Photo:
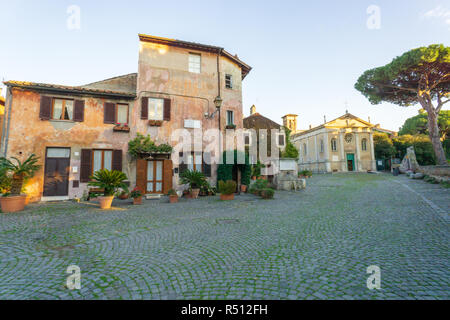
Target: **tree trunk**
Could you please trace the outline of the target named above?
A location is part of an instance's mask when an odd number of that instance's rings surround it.
[[[11,186],[11,190],[10,191],[11,195],[20,195],[22,190],[24,178],[20,175],[13,175]]]
[[[438,165],[447,165],[447,161],[445,155],[445,154],[440,138],[440,134],[437,120],[438,116],[436,112],[433,107],[431,107],[426,109],[428,116],[428,126],[429,136],[436,156],[436,160]]]

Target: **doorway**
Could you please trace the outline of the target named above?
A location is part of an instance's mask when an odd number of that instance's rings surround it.
[[[354,163],[354,154],[347,154],[347,167],[348,171],[354,171],[355,166]]]
[[[44,189],[43,196],[49,197],[52,196],[68,196],[69,171],[70,165],[70,158],[71,148],[54,148],[50,147],[46,149],[45,167],[44,178]]]
[[[148,160],[147,163],[147,175],[146,194],[159,194],[163,193],[163,160]]]

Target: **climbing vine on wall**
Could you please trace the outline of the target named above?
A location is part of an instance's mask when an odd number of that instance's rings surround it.
[[[222,164],[219,164],[218,169],[217,177],[217,181],[227,181],[233,179],[233,169],[236,165],[241,172],[241,184],[246,185],[250,185],[251,171],[251,167],[248,154],[240,151],[235,150],[233,151],[224,151],[222,157]],[[228,152],[233,152],[233,161],[230,163],[226,161]],[[242,159],[243,158],[245,163],[239,164],[237,159]]]

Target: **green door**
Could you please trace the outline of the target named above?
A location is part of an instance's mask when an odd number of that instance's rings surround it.
[[[348,171],[354,171],[355,167],[354,158],[354,154],[347,154],[347,163]]]

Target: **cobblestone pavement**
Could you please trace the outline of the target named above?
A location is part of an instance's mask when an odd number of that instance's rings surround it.
[[[317,175],[307,181],[307,189],[300,192],[277,192],[274,200],[263,200],[251,195],[244,195],[231,202],[222,202],[216,197],[180,201],[177,205],[161,200],[147,200],[143,206],[132,206],[117,200],[115,210],[101,211],[92,204],[59,203],[43,205],[30,205],[25,212],[18,214],[0,214],[0,299],[418,299],[450,299],[449,252],[449,226],[446,216],[450,206],[449,190],[440,186],[388,175],[350,174]],[[81,290],[70,291],[65,287],[67,267],[73,263],[82,269]],[[381,269],[381,290],[369,290],[366,286],[367,277],[366,268],[377,264]]]

